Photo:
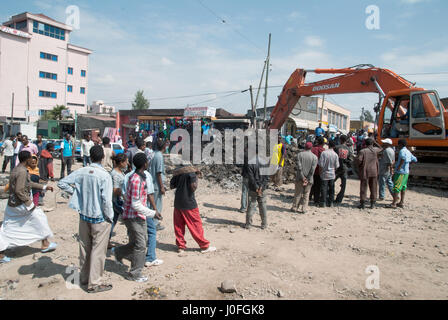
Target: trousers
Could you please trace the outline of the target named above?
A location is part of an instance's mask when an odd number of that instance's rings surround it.
[[[180,210],[175,208],[173,220],[174,220],[174,228],[176,240],[176,244],[179,249],[186,249],[186,242],[184,237],[185,233],[185,226],[187,226],[193,238],[197,243],[201,249],[208,249],[210,242],[204,238],[204,232],[202,223],[198,208],[193,209],[189,210]]]
[[[368,188],[370,191],[370,200],[374,202],[375,201],[377,200],[378,188],[378,181],[377,177],[370,177],[366,179],[361,179],[360,188],[360,201],[364,203],[367,199],[367,194]]]
[[[144,267],[146,256],[146,250],[148,237],[147,230],[147,225],[146,220],[139,218],[135,218],[131,219],[125,219],[124,224],[126,225],[129,243],[123,246],[117,247],[115,250],[116,257],[121,260],[123,258],[128,258],[131,262],[131,267],[129,271],[129,275],[131,279],[136,279],[141,276],[141,273]]]
[[[325,202],[327,206],[333,205],[334,200],[335,191],[334,186],[334,179],[330,180],[321,180],[321,196],[319,204],[320,206],[324,206]]]
[[[87,284],[89,289],[100,284],[104,269],[108,244],[111,225],[107,222],[104,222],[96,224],[89,223],[83,220],[80,220],[79,225],[79,237],[80,259],[80,265],[81,271],[80,278],[81,284]]]
[[[61,179],[64,178],[65,174],[65,168],[67,168],[67,175],[71,175],[69,174],[73,171],[71,169],[72,167],[72,163],[73,159],[72,158],[64,157],[61,161]]]
[[[261,197],[257,193],[257,192],[249,190],[249,206],[246,215],[246,225],[250,225],[252,224],[252,220],[253,214],[256,208],[258,202],[259,212],[261,216],[262,224],[262,226],[266,227],[267,225],[267,216],[266,199],[266,195],[264,191]]]
[[[392,195],[394,184],[392,180],[392,176],[389,171],[387,173],[379,175],[378,184],[379,182],[379,197],[383,199],[385,198],[385,190],[386,186]]]
[[[242,185],[241,205],[240,210],[246,211],[248,206],[248,185],[249,181],[248,178],[243,178]]]
[[[336,197],[335,203],[341,203],[343,200],[345,193],[347,178],[347,173],[336,173],[335,184],[338,179],[342,180],[341,181],[340,190]]]
[[[313,184],[309,182],[307,186],[303,186],[303,181],[298,179],[295,183],[295,192],[293,206],[294,208],[298,209],[299,206],[302,205],[302,209],[305,213],[308,207],[309,195]]]

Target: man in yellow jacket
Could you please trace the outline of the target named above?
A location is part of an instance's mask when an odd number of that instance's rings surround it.
[[[278,139],[278,144],[274,147],[273,154],[271,161],[271,165],[279,166],[276,172],[272,177],[272,180],[274,184],[274,188],[278,189],[283,183],[283,169],[285,161],[284,158],[286,154],[286,147],[284,142],[280,135]]]

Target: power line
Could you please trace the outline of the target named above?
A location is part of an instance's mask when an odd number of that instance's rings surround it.
[[[189,102],[188,106],[193,106],[204,103],[209,102],[215,101],[221,99],[222,99],[238,94],[243,93],[241,92],[235,92],[221,97],[217,97],[215,98],[202,101],[190,104]]]
[[[264,50],[262,49],[250,39],[243,34],[239,31],[231,26],[224,18],[217,14],[217,13],[207,6],[200,0],[196,0],[200,5],[208,11],[219,20],[219,21],[228,26],[236,33],[247,41],[260,51],[264,53]]]
[[[241,90],[230,90],[226,91],[212,92],[196,94],[179,96],[167,97],[151,98],[150,101],[158,101],[171,100],[184,99],[204,96],[225,94],[226,96],[209,99],[212,101],[239,93],[243,93],[250,89],[246,88]],[[448,74],[448,72],[429,72],[425,73],[408,73],[398,74],[402,76],[407,75],[443,75]],[[118,101],[107,101],[106,104],[120,104],[131,103],[135,100],[122,100]],[[272,86],[268,86],[268,89],[282,88],[285,85],[274,85]],[[34,107],[47,107],[51,104],[33,104]],[[26,103],[23,105],[15,104],[16,107],[27,107]],[[0,105],[0,107],[8,107],[11,105],[6,104]],[[196,104],[210,101],[206,99],[206,101],[195,103]],[[336,103],[333,97],[330,98]],[[324,79],[318,81],[326,81]]]

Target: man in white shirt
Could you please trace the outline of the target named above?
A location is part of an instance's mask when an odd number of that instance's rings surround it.
[[[2,169],[2,173],[5,173],[8,162],[10,163],[10,171],[12,171],[13,166],[12,161],[13,163],[14,153],[14,136],[12,136],[4,142],[1,148],[1,150],[4,156],[4,159]]]
[[[90,157],[90,149],[95,145],[93,141],[91,139],[91,135],[86,133],[85,138],[82,142],[81,151],[81,155],[83,159],[83,167],[87,167],[86,166],[91,164],[92,163]]]

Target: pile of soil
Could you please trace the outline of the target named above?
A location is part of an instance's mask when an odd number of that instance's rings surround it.
[[[242,165],[228,164],[207,164],[203,163],[200,165],[196,165],[201,171],[203,175],[203,178],[211,182],[215,182],[219,184],[219,186],[225,189],[233,189],[241,187],[242,178],[241,173]],[[285,165],[283,171],[283,177],[284,183],[292,183],[295,181],[296,169],[296,159],[297,153],[301,151],[296,144],[287,145],[286,150]],[[167,155],[165,159],[165,163],[167,175],[170,177],[172,173],[180,165],[176,165],[172,159]]]

